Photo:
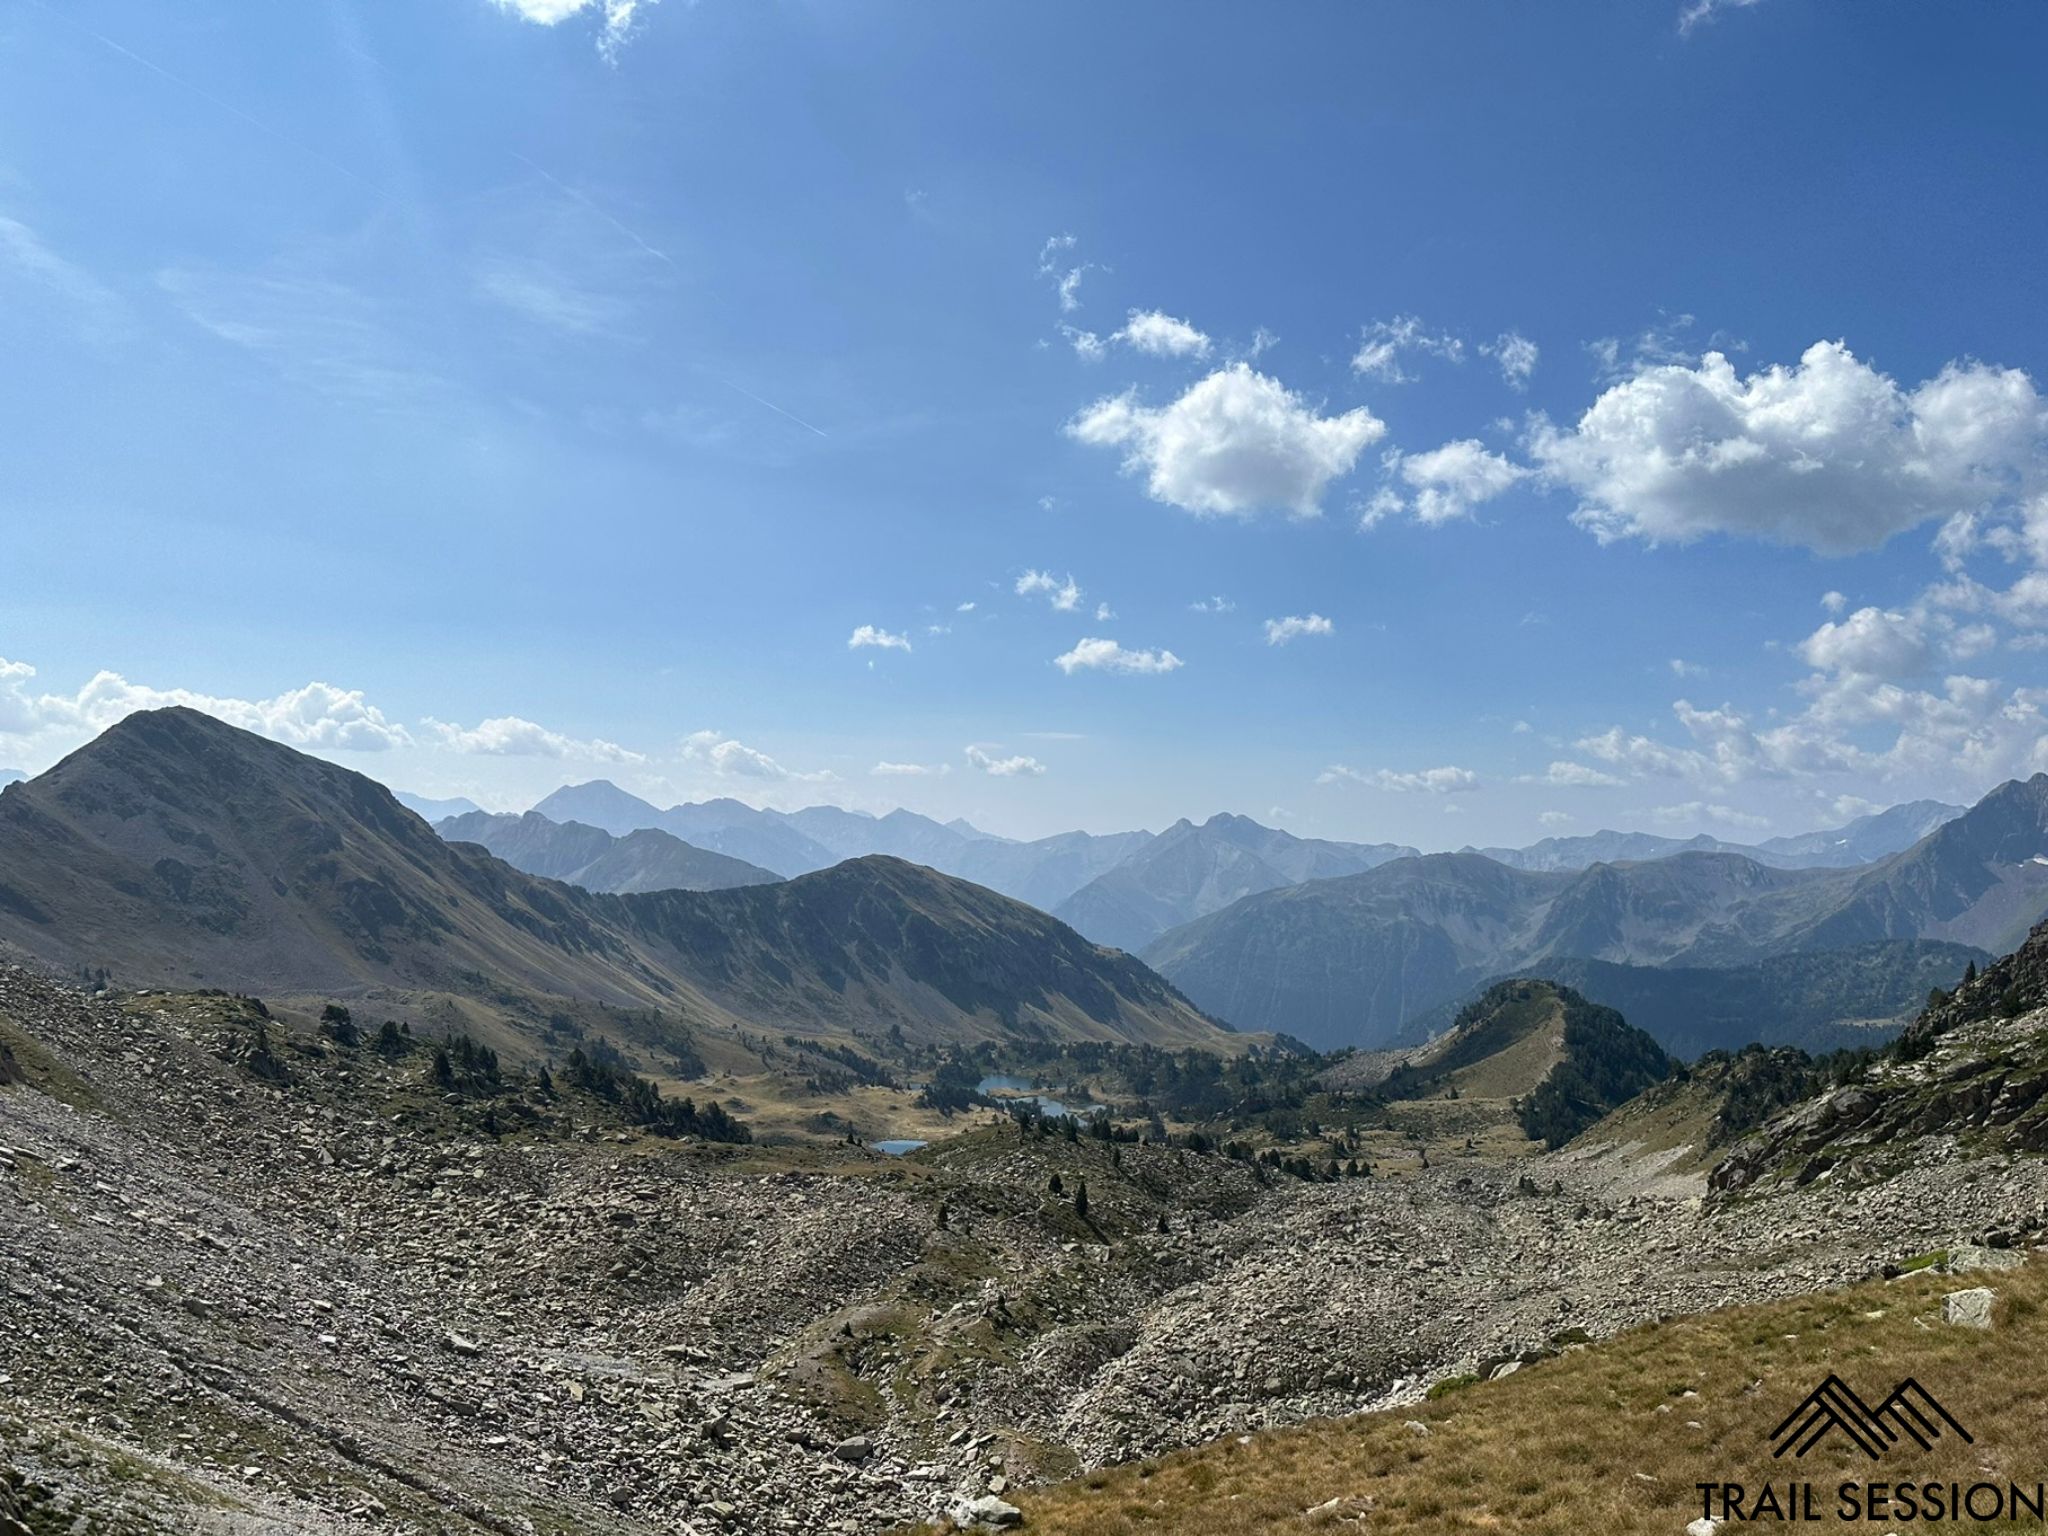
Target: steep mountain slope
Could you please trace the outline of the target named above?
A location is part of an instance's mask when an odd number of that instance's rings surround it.
[[[2048,923],[2043,923],[2015,951],[1974,975],[1950,993],[1937,994],[1888,1055],[1847,1080],[1772,1117],[1739,1144],[1713,1171],[1710,1184],[1719,1191],[1746,1190],[1771,1179],[1806,1185],[1826,1173],[1858,1185],[1896,1173],[1926,1155],[1925,1139],[1937,1139],[1936,1158],[1953,1158],[1957,1147],[1990,1153],[2048,1152],[2048,947]]]
[[[1777,956],[1841,950],[1885,940],[1931,939],[1998,953],[2048,910],[2048,774],[2002,786],[1907,850],[1871,866],[1778,870],[1726,852],[1689,852],[1643,863],[1599,864],[1576,874],[1517,871],[1478,855],[1399,861],[1356,876],[1252,895],[1219,913],[1165,934],[1143,953],[1201,1006],[1247,1029],[1280,1029],[1323,1047],[1384,1045],[1404,1018],[1497,977],[1565,958],[1717,969],[1747,967]],[[1428,894],[1417,904],[1399,894],[1413,880]]]
[[[528,876],[471,845],[445,842],[373,781],[186,709],[134,714],[39,778],[0,794],[0,943],[59,970],[105,968],[130,982],[346,995],[379,986],[496,995],[503,989],[661,1008],[696,1023],[805,1031],[902,1031],[912,1039],[992,1038],[1009,1033],[1186,1044],[1221,1041],[1219,1028],[1137,961],[1099,949],[1040,912],[938,873],[886,859],[859,860],[805,880],[724,891],[599,895]]]
[[[10,768],[0,768],[0,788],[8,784],[24,780],[27,776],[23,770]]]
[[[474,802],[465,797],[437,799],[422,796],[394,789],[393,795],[400,803],[432,824],[451,817],[478,813],[480,809]],[[0,774],[0,780],[4,780],[4,774]]]
[[[1823,948],[1875,939],[1913,936],[1948,940],[2002,953],[2016,947],[2048,908],[2048,773],[2007,783],[1903,853],[1858,874],[1843,901],[1788,932],[1786,947]]]
[[[1218,910],[1250,894],[1312,880],[1359,873],[1401,857],[1415,857],[1415,850],[1390,844],[1358,845],[1297,838],[1236,815],[1218,814],[1199,826],[1182,820],[1059,904],[1054,913],[1097,941],[1136,952],[1167,929]]]
[[[1260,1020],[1320,1048],[1383,1045],[1407,1017],[1507,968],[1499,957],[1527,952],[1539,914],[1574,876],[1516,871],[1477,855],[1449,854],[1397,860],[1360,875],[1267,891],[1167,933],[1144,951],[1147,961],[1218,1017]]]
[[[594,780],[581,784],[564,786],[554,791],[530,809],[557,824],[577,823],[596,827],[615,836],[622,836],[638,828],[658,826],[662,814],[659,808],[621,789],[607,780]]]
[[[1653,967],[1561,956],[1533,962],[1523,972],[1574,988],[1592,1001],[1618,1010],[1676,1057],[1690,1060],[1712,1051],[1738,1050],[1747,1045],[1792,1046],[1815,1053],[1885,1044],[1921,1009],[1931,989],[1952,987],[1971,963],[1988,964],[1987,952],[1937,941],[1895,940],[1834,950],[1773,956],[1751,965],[1721,969],[1679,966]],[[1448,1002],[1406,1021],[1397,1038],[1419,1042],[1447,1029],[1457,1008]]]
[[[477,812],[436,823],[436,831],[446,840],[475,843],[522,871],[597,891],[620,893],[673,889],[711,890],[774,882],[782,878],[771,871],[693,846],[657,829],[640,829],[620,837],[577,823],[559,825],[532,811],[519,816]]]
[[[1686,852],[1720,852],[1749,855],[1755,850],[1701,834],[1686,840],[1648,833],[1603,830],[1590,834],[1546,838],[1522,848],[1493,847],[1464,849],[1520,870],[1577,872],[1596,864],[1659,859]]]
[[[1904,803],[1855,819],[1834,829],[1768,839],[1757,845],[1757,853],[1814,866],[1848,866],[1873,862],[1905,850],[1948,822],[1963,814],[1966,808],[1928,799]]]

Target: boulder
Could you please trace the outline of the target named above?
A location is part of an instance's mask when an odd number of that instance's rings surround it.
[[[1979,1287],[1947,1293],[1943,1299],[1943,1319],[1949,1325],[1987,1330],[1993,1327],[1992,1311],[1996,1293],[1988,1288]]]

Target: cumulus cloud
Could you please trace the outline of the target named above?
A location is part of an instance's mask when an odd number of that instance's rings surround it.
[[[1300,636],[1327,636],[1334,633],[1334,621],[1315,613],[1302,616],[1292,616],[1264,621],[1267,645],[1283,645]]]
[[[1432,526],[1468,516],[1473,507],[1497,497],[1528,475],[1529,471],[1498,454],[1488,451],[1478,439],[1461,439],[1423,453],[1402,455],[1395,461],[1399,475],[1414,491],[1413,510],[1417,522]],[[1388,510],[1377,503],[1367,511],[1369,519]]]
[[[684,740],[682,755],[686,761],[704,765],[720,776],[748,778],[769,781],[828,782],[837,777],[828,770],[801,772],[790,769],[769,755],[713,730],[702,730],[692,734]]]
[[[658,0],[494,0],[499,9],[515,14],[530,22],[551,27],[587,12],[597,15],[601,21],[598,48],[608,60],[615,60],[618,51],[630,37],[643,7],[651,7]]]
[[[1449,765],[1414,771],[1397,771],[1382,769],[1368,772],[1343,764],[1333,764],[1317,776],[1317,784],[1352,782],[1394,793],[1421,793],[1439,795],[1472,792],[1480,787],[1479,775],[1468,769]]]
[[[847,642],[848,649],[873,648],[892,649],[910,652],[913,646],[907,637],[873,625],[863,624],[854,629]]]
[[[1709,351],[1697,364],[1651,365],[1603,392],[1574,426],[1563,430],[1539,419],[1529,448],[1548,478],[1582,498],[1575,520],[1604,542],[1627,537],[1684,543],[1711,533],[1747,535],[1836,555],[1874,548],[1901,531],[1934,519],[1962,517],[2010,500],[2038,470],[2048,443],[2048,410],[2024,371],[1955,362],[1910,391],[1855,357],[1842,342],[1818,342],[1793,367],[1773,366],[1742,377],[1723,354]]]
[[[515,715],[486,719],[471,729],[430,718],[425,722],[433,740],[440,746],[462,753],[494,756],[572,758],[615,763],[636,763],[644,760],[643,755],[602,739],[579,740]]]
[[[1362,329],[1360,345],[1350,363],[1355,373],[1390,383],[1410,382],[1414,376],[1401,365],[1404,355],[1432,356],[1451,362],[1463,361],[1464,342],[1454,335],[1430,331],[1418,316],[1404,315],[1390,320],[1376,321]]]
[[[1184,664],[1171,650],[1126,649],[1113,639],[1083,638],[1073,649],[1054,658],[1054,664],[1069,676],[1079,670],[1099,670],[1131,675],[1154,675],[1172,672]]]
[[[1825,622],[1800,645],[1800,654],[1809,666],[1822,670],[1895,680],[1923,675],[1933,663],[1934,652],[1923,616],[1865,606],[1841,620]]]
[[[969,745],[963,750],[967,761],[982,773],[997,777],[1042,776],[1047,770],[1045,765],[1035,758],[1023,755],[997,757],[979,745]]]
[[[936,777],[951,774],[950,763],[928,764],[879,761],[870,770],[871,775],[889,777]]]
[[[1138,351],[1156,356],[1202,358],[1209,355],[1212,345],[1210,338],[1190,323],[1155,310],[1144,311],[1130,310],[1126,325],[1116,334],[1116,338]]]
[[[1480,352],[1494,360],[1505,382],[1518,392],[1525,389],[1539,361],[1539,349],[1534,342],[1514,331],[1503,332],[1493,343],[1480,345]]]
[[[35,692],[36,669],[29,664],[0,658],[0,737],[73,739],[96,734],[134,712],[176,706],[191,708],[292,746],[314,750],[379,751],[412,744],[409,732],[366,701],[364,693],[316,681],[261,701],[214,696],[183,689],[160,689],[135,683],[112,671],[100,671],[74,694]]]
[[[1188,606],[1191,612],[1211,614],[1225,614],[1235,610],[1236,604],[1227,597],[1216,595],[1193,602]]]
[[[1239,361],[1209,374],[1166,407],[1144,407],[1132,392],[1099,400],[1068,423],[1067,435],[1084,444],[1125,449],[1125,472],[1145,474],[1151,498],[1200,515],[1249,516],[1266,509],[1281,509],[1303,517],[1318,515],[1323,489],[1352,469],[1363,450],[1384,435],[1385,425],[1363,407],[1328,417],[1275,380]]]
[[[1014,582],[1014,591],[1017,596],[1045,595],[1053,608],[1064,613],[1076,610],[1082,595],[1082,590],[1070,574],[1063,579],[1056,578],[1049,572],[1029,568]]]

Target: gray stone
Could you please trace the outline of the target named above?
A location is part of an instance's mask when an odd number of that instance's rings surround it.
[[[1988,1330],[1993,1326],[1992,1309],[1996,1294],[1988,1288],[1979,1287],[1948,1293],[1943,1297],[1943,1319],[1950,1325]]]

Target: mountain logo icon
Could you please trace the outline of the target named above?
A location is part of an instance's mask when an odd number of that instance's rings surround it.
[[[1833,1432],[1838,1432],[1872,1460],[1909,1442],[1924,1450],[1949,1433],[1974,1444],[1972,1435],[1914,1378],[1904,1379],[1874,1408],[1834,1373],[1829,1375],[1771,1432],[1774,1459],[1789,1453],[1801,1458]]]

